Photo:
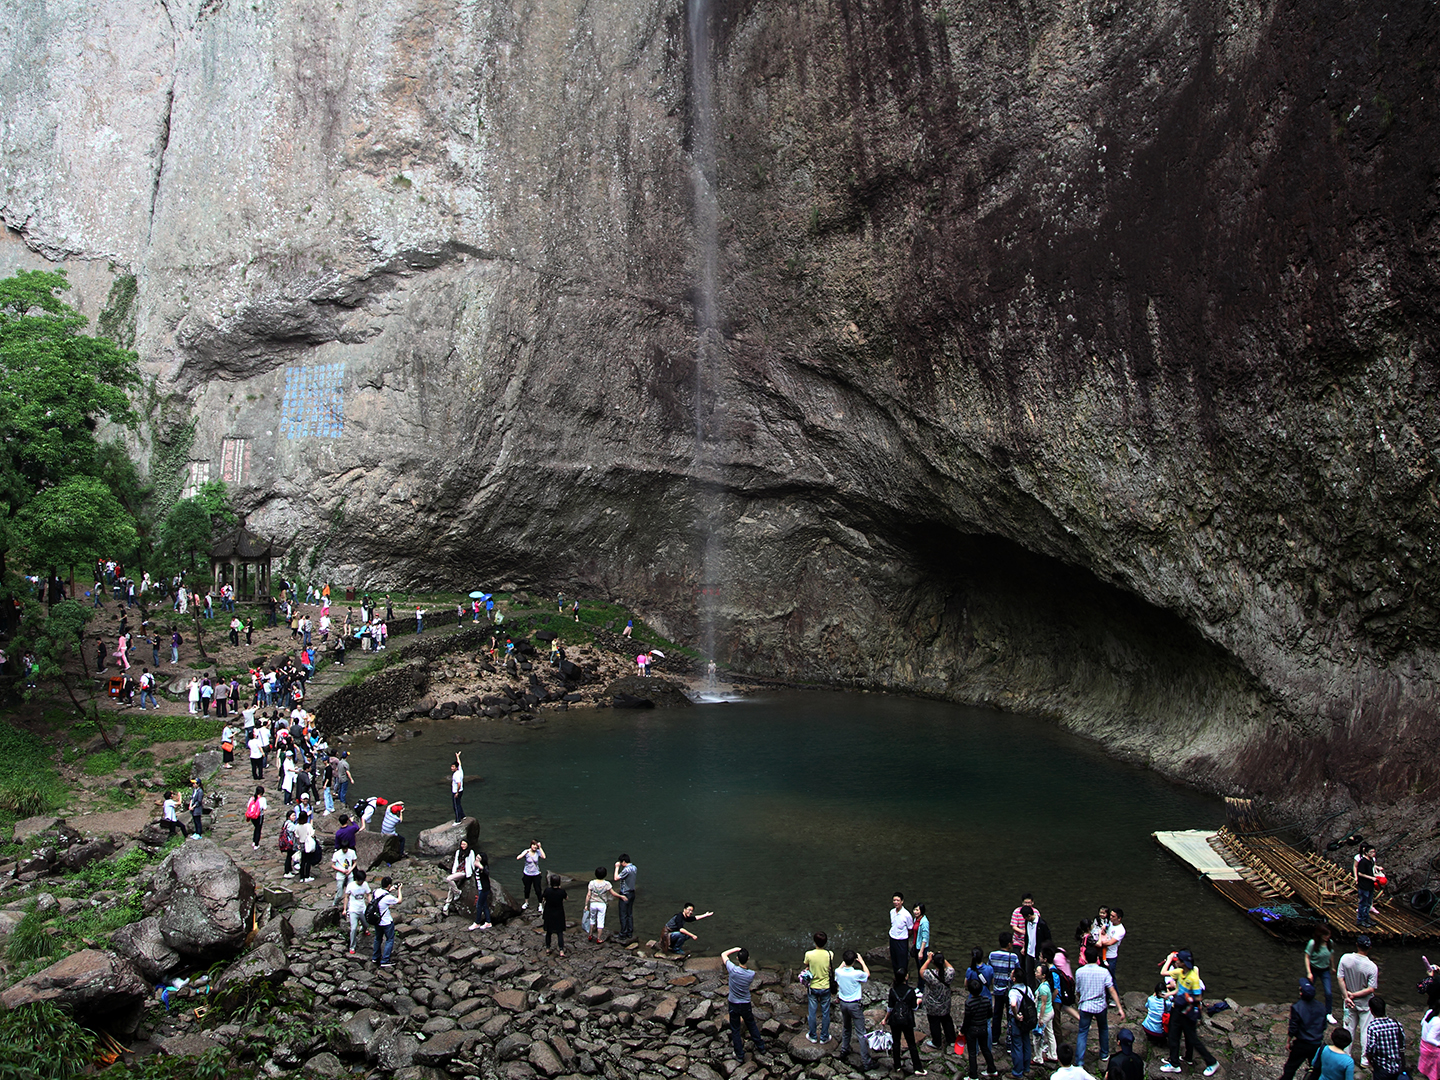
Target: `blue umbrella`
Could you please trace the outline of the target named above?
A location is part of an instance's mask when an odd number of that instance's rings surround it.
[[[486,594],[478,590],[469,592],[468,596],[472,599],[485,599]]]

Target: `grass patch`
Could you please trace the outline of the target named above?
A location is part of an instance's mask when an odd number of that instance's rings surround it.
[[[124,763],[124,757],[118,750],[99,750],[89,755],[84,761],[84,771],[87,775],[96,776],[109,775],[114,773],[120,769]]]
[[[64,794],[50,748],[37,736],[6,723],[0,723],[0,827],[12,826],[15,819],[38,815],[62,805]]]
[[[26,1006],[0,1015],[0,1077],[4,1080],[70,1080],[87,1069],[95,1056],[94,1036],[58,1007],[47,1001]]]
[[[217,737],[224,726],[224,721],[206,717],[186,715],[161,716],[153,714],[128,715],[126,724],[127,740],[137,736],[147,741],[131,744],[137,748],[157,743],[191,741],[205,741]]]
[[[46,932],[43,919],[35,912],[35,903],[31,902],[26,909],[26,913],[10,934],[6,951],[7,960],[13,964],[19,964],[51,956],[54,951],[54,943],[51,935]]]

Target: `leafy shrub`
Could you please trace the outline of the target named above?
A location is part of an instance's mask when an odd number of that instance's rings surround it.
[[[50,748],[35,735],[0,721],[0,813],[23,817],[38,815],[61,804],[63,796]]]
[[[84,770],[87,775],[100,776],[113,774],[123,765],[124,759],[119,751],[106,749],[97,751],[91,754],[85,759]]]
[[[0,1080],[70,1080],[85,1070],[94,1058],[94,1036],[53,1003],[43,1002],[23,1006],[0,1015]]]

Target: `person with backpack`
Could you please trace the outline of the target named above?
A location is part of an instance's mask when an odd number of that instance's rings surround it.
[[[381,879],[380,887],[374,891],[365,912],[366,922],[375,929],[375,941],[372,959],[382,967],[391,967],[395,933],[393,908],[403,902],[403,885],[394,893],[389,893],[392,877],[386,876]]]
[[[279,831],[277,845],[282,857],[282,875],[286,878],[291,878],[295,876],[292,867],[293,858],[296,851],[295,828],[297,811],[293,809],[288,809]]]
[[[1125,1012],[1116,992],[1109,970],[1100,963],[1101,954],[1099,949],[1090,949],[1086,956],[1086,963],[1075,974],[1075,989],[1080,1018],[1076,1044],[1076,1062],[1083,1068],[1089,1030],[1092,1022],[1098,1026],[1100,1059],[1109,1057],[1109,1037],[1107,1007],[1107,995],[1117,1008],[1119,1020],[1124,1023]],[[1172,1025],[1172,1049],[1175,1044],[1174,1029]]]
[[[257,786],[252,797],[247,804],[244,817],[253,825],[252,850],[258,850],[263,826],[264,814],[268,808],[264,786]]]
[[[143,712],[146,708],[146,699],[148,698],[152,706],[158,710],[158,701],[154,695],[155,677],[147,666],[142,671],[139,683],[141,693],[140,704]]]
[[[1032,1063],[1031,1035],[1038,1023],[1038,1010],[1033,992],[1021,979],[1015,979],[1007,990],[1007,1002],[1009,1018],[1009,1047],[1011,1058],[1011,1076],[1018,1079],[1028,1072]]]
[[[940,952],[930,950],[920,968],[920,988],[923,992],[924,1002],[930,1029],[932,1044],[943,1054],[947,1048],[959,1041],[951,1013],[951,988],[955,975],[955,970]]]
[[[347,914],[349,919],[349,944],[348,955],[355,956],[359,944],[365,934],[369,933],[365,919],[365,915],[372,890],[365,880],[366,876],[364,869],[356,867],[351,875],[350,880],[345,889]]]
[[[293,831],[299,867],[298,872],[298,880],[303,883],[313,882],[313,870],[318,854],[318,844],[315,838],[311,814],[302,806],[297,813],[295,826]]]
[[[1290,1008],[1288,1024],[1289,1054],[1282,1070],[1281,1080],[1293,1080],[1300,1065],[1312,1059],[1323,1045],[1327,1024],[1326,1010],[1318,1000],[1314,983],[1309,978],[1300,978],[1299,983],[1299,998]]]
[[[902,1070],[902,1038],[908,1045],[915,1075],[927,1075],[921,1064],[915,1030],[915,1014],[924,997],[909,985],[906,974],[897,974],[887,999],[887,1012],[885,1021],[890,1030],[892,1038],[891,1049],[894,1068],[897,1072]]]

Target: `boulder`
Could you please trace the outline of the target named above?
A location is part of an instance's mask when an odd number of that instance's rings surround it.
[[[198,1034],[188,1034],[160,1038],[157,1043],[161,1053],[168,1057],[199,1057],[221,1045],[214,1039]]]
[[[435,1034],[419,1045],[413,1056],[413,1060],[420,1065],[439,1066],[452,1060],[463,1048],[467,1042],[475,1041],[475,1036],[470,1032],[458,1030],[449,1030]]]
[[[111,946],[116,953],[130,961],[149,983],[159,983],[182,964],[182,956],[167,944],[161,931],[159,917],[150,916],[136,922],[120,927],[111,936]]]
[[[529,1035],[521,1032],[517,1032],[506,1036],[497,1043],[495,1049],[495,1055],[501,1062],[514,1061],[527,1055],[532,1040]]]
[[[20,911],[0,910],[0,937],[10,934],[24,917],[24,912]]]
[[[170,838],[170,834],[156,821],[146,825],[140,830],[138,838],[140,844],[144,847],[153,851],[162,848]]]
[[[396,730],[395,725],[383,723],[375,726],[375,739],[379,742],[386,742],[390,740],[394,737]]]
[[[191,770],[192,778],[197,777],[203,781],[207,780],[219,771],[223,762],[223,754],[218,750],[207,750],[197,753],[194,757]]]
[[[358,1011],[349,1019],[338,1025],[333,1031],[330,1038],[330,1047],[337,1053],[349,1056],[363,1056],[377,1031],[386,1021],[385,1015],[373,1009],[366,1008]]]
[[[416,846],[417,854],[424,856],[436,856],[449,858],[457,851],[461,840],[468,840],[472,848],[478,843],[479,829],[477,820],[472,817],[466,817],[459,822],[448,822],[420,832]]]
[[[290,970],[288,957],[282,948],[271,942],[265,942],[256,947],[226,968],[214,983],[215,991],[220,992],[234,985],[247,983],[256,978],[265,977],[274,985],[279,985],[289,976]]]
[[[253,944],[270,943],[284,950],[289,948],[295,937],[295,932],[288,918],[283,915],[277,918],[272,918],[261,927]]]
[[[531,1044],[528,1054],[528,1059],[531,1065],[540,1073],[547,1078],[557,1076],[564,1071],[563,1066],[558,1056],[548,1043],[537,1040]]]
[[[419,699],[413,704],[413,708],[416,713],[428,713],[437,708],[438,704],[435,698],[427,696]]]
[[[111,856],[118,850],[118,846],[107,838],[95,840],[70,847],[59,856],[59,863],[71,872],[77,872],[92,863]]]
[[[305,1062],[304,1069],[306,1073],[324,1078],[328,1080],[338,1080],[346,1074],[344,1066],[334,1054],[327,1052],[320,1052]]]
[[[21,843],[64,824],[64,819],[46,815],[41,815],[20,820],[15,824],[12,838],[14,842]]]
[[[367,1047],[367,1056],[371,1057],[381,1070],[392,1072],[412,1064],[419,1043],[414,1037],[404,1034],[392,1023],[387,1023],[378,1030]]]
[[[824,1057],[825,1052],[820,1044],[810,1042],[806,1034],[802,1033],[794,1035],[789,1041],[787,1048],[792,1060],[803,1065],[820,1061]]]
[[[201,959],[217,959],[231,954],[241,946],[249,930],[254,898],[254,883],[249,873],[238,867],[228,854],[211,840],[190,840],[167,857],[155,871],[151,890],[144,898],[145,912],[159,916],[160,929],[166,945],[185,956]]]
[[[399,839],[394,836],[385,836],[376,831],[366,829],[356,835],[354,848],[357,858],[357,865],[368,872],[377,866],[396,862],[402,858]]]
[[[621,700],[650,701],[653,707],[686,707],[694,705],[680,686],[658,677],[641,677],[637,675],[629,675],[613,681],[606,687],[605,695],[611,698],[615,707],[622,707]]]
[[[0,1002],[9,1011],[34,1002],[49,1001],[66,1009],[83,1023],[128,1036],[133,1033],[138,1025],[149,985],[130,961],[113,953],[90,949],[75,953],[12,986],[0,994]]]

